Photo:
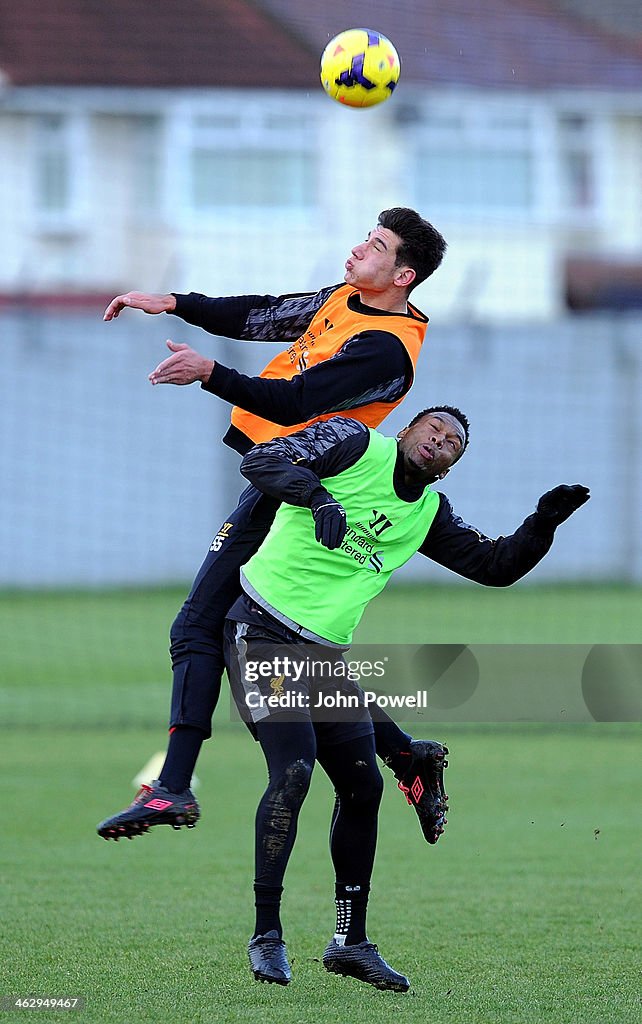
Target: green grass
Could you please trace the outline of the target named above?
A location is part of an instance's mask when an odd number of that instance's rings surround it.
[[[2,994],[83,995],[88,1005],[78,1018],[85,1022],[264,1022],[271,1024],[413,1021],[440,1021],[461,1024],[620,1024],[637,1019],[639,900],[638,732],[600,724],[552,732],[540,728],[447,731],[452,763],[446,774],[453,808],[446,834],[433,849],[422,843],[415,819],[387,776],[368,930],[392,965],[409,973],[413,984],[408,996],[377,992],[355,982],[326,975],[318,960],[333,927],[332,877],[326,842],[331,792],[320,771],[302,813],[297,843],[286,881],[284,920],[295,980],[288,989],[256,985],[250,975],[244,950],[252,925],[252,818],[264,775],[260,753],[241,727],[223,725],[198,764],[204,817],[193,832],[159,829],[130,843],[104,843],[93,833],[95,822],[128,799],[128,780],[159,746],[160,737],[150,730],[18,731],[2,736],[2,804],[5,824],[0,862],[3,879]]]
[[[185,595],[186,588],[73,592],[0,592],[0,721],[10,725],[63,723],[84,726],[99,724],[115,727],[163,725],[166,715],[169,684],[168,629]],[[642,589],[623,586],[514,587],[506,591],[469,586],[392,586],[369,606],[354,643],[523,644],[553,644],[638,643],[642,609]]]
[[[261,753],[242,728],[229,724],[226,701],[220,701],[214,740],[206,745],[198,767],[204,818],[192,833],[160,829],[130,843],[105,844],[93,833],[96,821],[125,804],[133,792],[130,781],[152,755],[163,748],[169,684],[166,632],[184,593],[182,589],[91,593],[8,593],[0,596],[2,658],[0,665],[0,782],[4,824],[0,855],[3,915],[0,995],[85,996],[82,1022],[259,1022],[267,1024],[381,1024],[398,1019],[465,1024],[618,1024],[637,1019],[639,916],[639,728],[634,725],[432,727],[452,748],[447,778],[452,808],[447,832],[434,849],[423,844],[414,815],[387,776],[368,930],[391,963],[411,976],[412,992],[400,997],[325,974],[318,960],[333,926],[333,879],[326,845],[331,793],[321,772],[315,776],[287,877],[283,919],[295,977],[289,989],[257,985],[250,976],[244,949],[252,926],[251,883],[254,809],[265,780]],[[642,591],[623,587],[518,588],[497,592],[471,587],[402,587],[373,602],[357,639],[419,643],[637,643],[642,613]]]
[[[558,644],[639,643],[642,617],[642,588],[617,585],[599,585],[517,586],[505,589],[489,589],[470,584],[458,586],[398,586],[390,589],[370,604],[362,621],[359,639],[371,641],[381,637],[400,643],[487,644]]]

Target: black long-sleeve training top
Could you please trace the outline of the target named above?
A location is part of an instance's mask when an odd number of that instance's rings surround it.
[[[361,407],[377,401],[395,403],[408,392],[414,374],[409,357],[398,337],[385,329],[387,313],[362,304],[356,292],[349,300],[355,308],[372,316],[373,327],[348,339],[334,356],[301,372],[288,380],[247,376],[218,362],[203,389],[250,412],[285,426],[306,422],[323,413],[340,412]],[[174,315],[215,335],[239,340],[279,342],[286,346],[297,340],[308,326],[315,314],[340,285],[334,285],[317,292],[279,296],[253,295],[212,298],[197,293],[177,294]],[[234,426],[225,435],[224,441],[243,455],[254,443]]]
[[[289,504],[308,507],[314,494],[325,490],[320,481],[348,469],[360,459],[368,447],[370,436],[369,429],[357,421],[342,417],[335,417],[330,420],[318,422],[295,434],[256,445],[243,459],[240,472],[259,490]],[[484,585],[497,587],[508,586],[525,576],[547,553],[553,542],[554,530],[546,519],[536,512],[530,515],[513,534],[492,539],[455,514],[447,497],[439,491],[439,509],[418,552],[465,578]],[[409,487],[404,481],[402,455],[397,458],[393,481],[396,494],[403,500],[416,501],[423,487]]]

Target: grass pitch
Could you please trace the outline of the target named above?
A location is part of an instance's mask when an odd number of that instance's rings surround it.
[[[334,926],[333,882],[327,844],[331,799],[329,783],[317,768],[286,880],[283,916],[295,980],[288,989],[254,983],[244,950],[252,927],[253,815],[264,781],[263,757],[242,726],[231,725],[222,700],[214,740],[206,744],[198,768],[203,819],[192,832],[159,828],[131,842],[106,843],[95,835],[95,823],[132,799],[131,779],[163,744],[168,692],[167,629],[183,592],[127,592],[100,594],[13,594],[0,598],[2,629],[0,779],[4,826],[0,854],[3,900],[0,995],[84,996],[83,1022],[261,1022],[267,1024],[382,1024],[398,1019],[473,1024],[618,1024],[639,1019],[639,726],[436,726],[434,734],[452,748],[446,776],[452,811],[446,833],[434,849],[423,842],[414,813],[404,802],[387,771],[368,932],[392,965],[412,978],[408,995],[381,992],[325,973],[319,959]],[[636,642],[642,596],[625,588],[524,588],[496,593],[465,588],[402,588],[373,603],[360,638],[423,642]],[[43,1016],[21,1010],[21,1020]]]
[[[166,722],[170,676],[167,650],[169,627],[186,594],[187,588],[82,592],[30,592],[0,593],[0,722],[6,725],[59,725],[163,728]],[[518,587],[498,591],[471,585],[449,586],[392,586],[371,603],[355,636],[355,643],[464,644],[639,644],[639,624],[642,620],[642,589],[623,586]]]
[[[387,771],[368,932],[388,960],[412,979],[410,994],[381,993],[355,981],[325,974],[319,960],[333,927],[333,882],[326,842],[331,800],[329,783],[317,769],[286,880],[283,919],[295,979],[288,989],[257,984],[250,975],[245,949],[252,927],[252,821],[263,782],[262,757],[242,728],[224,724],[198,763],[203,819],[192,832],[161,827],[131,842],[105,843],[93,833],[97,820],[129,801],[131,777],[160,744],[156,732],[96,730],[17,731],[3,738],[2,804],[5,823],[1,860],[5,884],[1,995],[84,996],[83,1022],[265,1022],[269,1024],[332,1024],[336,1022],[445,1021],[461,1024],[620,1024],[637,1019],[638,980],[639,819],[636,815],[639,734],[602,724],[552,732],[536,728],[445,731],[453,755],[447,774],[452,810],[446,833],[434,849],[422,842],[414,812],[403,801]]]

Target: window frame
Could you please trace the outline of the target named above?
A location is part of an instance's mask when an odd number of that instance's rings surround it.
[[[170,144],[168,155],[168,177],[174,220],[192,229],[235,226],[248,222],[260,226],[276,219],[281,223],[303,223],[318,206],[318,166],[316,146],[316,117],[306,110],[304,97],[288,94],[238,97],[235,93],[211,100],[178,103],[169,114],[168,133]],[[311,162],[312,180],[307,201],[295,204],[231,203],[208,206],[195,205],[193,195],[193,154],[198,147],[238,154],[248,151],[275,153],[303,153]],[[221,118],[221,124],[203,128],[202,118]],[[273,119],[284,122],[281,128],[270,123]],[[204,129],[208,145],[203,147]]]
[[[90,179],[89,156],[89,127],[88,116],[85,112],[60,109],[44,109],[31,114],[31,179],[30,197],[33,220],[37,232],[41,234],[70,235],[80,233],[86,228],[89,211],[88,187]],[[62,126],[60,146],[66,163],[67,187],[67,201],[62,207],[48,209],[39,202],[40,176],[39,160],[46,152],[47,146],[43,135],[44,121],[52,118],[60,119]]]

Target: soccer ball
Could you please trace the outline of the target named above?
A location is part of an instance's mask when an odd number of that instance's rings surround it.
[[[392,94],[400,75],[400,59],[395,48],[389,40],[379,32],[367,29],[349,29],[337,35],[328,43],[321,57],[320,77],[323,87],[331,98],[342,104],[354,107],[374,106],[388,99]]]

